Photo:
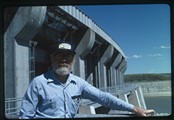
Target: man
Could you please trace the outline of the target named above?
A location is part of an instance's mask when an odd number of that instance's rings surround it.
[[[34,78],[30,84],[24,97],[22,102],[22,106],[20,112],[19,118],[73,118],[77,112],[82,98],[89,99],[112,109],[117,109],[134,112],[137,116],[148,116],[149,114],[154,112],[154,110],[146,110],[141,108],[135,107],[135,106],[115,97],[109,93],[103,92],[93,86],[81,78],[72,74],[72,68],[75,62],[75,53],[72,49],[71,45],[66,43],[60,43],[54,52],[50,55],[52,64],[52,69],[45,73]]]

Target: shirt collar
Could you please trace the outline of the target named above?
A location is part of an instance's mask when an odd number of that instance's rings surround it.
[[[48,84],[54,82],[59,82],[61,84],[60,80],[57,78],[56,73],[52,70],[49,71],[51,75],[50,78],[46,79],[49,80],[47,82]],[[70,73],[65,84],[64,83],[65,86],[69,84],[70,83],[75,84],[76,86],[76,82],[73,78],[73,75]]]
[[[76,81],[73,79],[73,75],[70,73],[67,80],[66,84],[67,86],[70,82],[71,83],[76,85]]]

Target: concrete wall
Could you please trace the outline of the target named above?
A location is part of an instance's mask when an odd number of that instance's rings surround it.
[[[139,86],[141,86],[143,94],[145,95],[143,96],[171,96],[171,91],[172,93],[171,88],[171,80],[166,80],[168,81],[160,81],[144,82],[132,83]]]
[[[30,68],[29,64],[30,60],[29,47],[26,47],[26,45],[30,46],[29,45],[32,38],[36,33],[43,21],[45,13],[46,13],[46,8],[44,7],[19,7],[19,8],[13,18],[6,31],[4,35],[4,47],[5,55],[4,59],[5,83],[5,92],[6,98],[17,97],[22,97],[24,94],[27,88],[30,81],[30,76],[29,78],[30,72]]]
[[[14,97],[18,96],[19,97],[23,96],[27,86],[28,86],[29,80],[29,50],[28,52],[29,48],[27,47],[21,46],[16,43],[15,38],[15,37],[20,30],[26,20],[26,15],[25,13],[31,8],[27,8],[23,11],[27,11],[19,14],[21,15],[15,15],[12,21],[6,31],[4,35],[4,52],[5,50],[4,59],[4,63],[5,81],[5,96],[8,98]],[[21,22],[18,21],[20,20]],[[22,83],[24,84],[21,84]]]

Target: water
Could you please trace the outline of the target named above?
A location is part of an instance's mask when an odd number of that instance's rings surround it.
[[[171,96],[145,96],[144,98],[146,103],[146,107],[149,109],[153,109],[157,112],[155,113],[166,113],[171,114],[172,104]]]

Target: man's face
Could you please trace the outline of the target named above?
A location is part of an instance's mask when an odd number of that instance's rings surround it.
[[[76,56],[72,53],[67,51],[62,51],[64,52],[59,52],[55,54],[51,55],[52,65],[53,70],[59,75],[67,75],[71,72],[72,68],[73,65],[75,61],[75,57],[73,56]]]

